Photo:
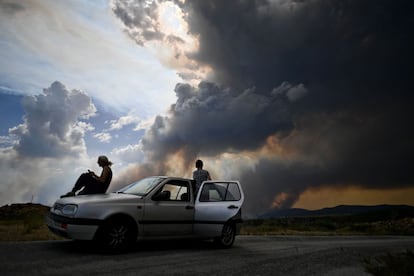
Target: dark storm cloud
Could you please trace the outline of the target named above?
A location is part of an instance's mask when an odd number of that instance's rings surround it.
[[[216,80],[221,83],[249,86],[253,85],[260,89],[266,90],[285,81],[293,83],[303,83],[312,91],[313,97],[308,99],[312,104],[333,107],[348,104],[356,100],[372,98],[374,89],[380,89],[375,97],[389,93],[386,89],[402,88],[411,77],[413,39],[412,28],[414,23],[412,13],[414,5],[409,1],[328,1],[188,1],[187,7],[190,32],[200,36],[200,51],[192,56],[198,61],[212,66],[215,71]],[[406,93],[402,91],[393,91],[394,94]]]
[[[228,151],[237,151],[255,149],[262,146],[267,137],[276,133],[285,133],[293,129],[291,114],[289,110],[291,100],[295,101],[306,94],[306,89],[301,85],[293,86],[286,83],[272,90],[269,96],[264,96],[257,93],[254,88],[244,90],[240,93],[227,88],[221,88],[212,83],[202,82],[197,89],[187,84],[180,84],[176,85],[177,102],[171,108],[169,117],[158,117],[150,130],[143,139],[144,150],[156,155],[152,157],[157,160],[167,153],[173,153],[178,149],[185,148],[189,153],[191,161],[195,154],[215,155]]]
[[[0,0],[0,12],[5,14],[6,15],[14,14],[16,13],[24,10],[24,7],[19,3],[15,3],[14,1]]]
[[[408,116],[413,116],[408,107],[396,106],[380,112],[363,110],[341,111],[333,113],[316,113],[307,115],[295,120],[295,131],[285,138],[279,140],[280,146],[284,151],[290,153],[289,158],[261,158],[254,170],[245,170],[241,176],[242,182],[251,184],[245,186],[246,193],[254,196],[246,198],[246,203],[250,211],[254,210],[259,212],[275,202],[275,195],[284,194],[283,200],[277,204],[281,208],[288,208],[295,202],[303,191],[310,187],[343,187],[349,185],[377,189],[386,189],[412,187],[413,183],[411,157],[414,151],[412,131],[403,126],[395,123],[400,121],[407,122]]]
[[[144,139],[144,148],[157,162],[163,154],[185,151],[186,162],[199,155],[217,156],[222,152],[239,152],[258,149],[267,143],[270,136],[277,137],[280,147],[289,152],[289,158],[262,156],[257,156],[257,164],[254,170],[247,171],[239,177],[252,197],[248,207],[259,210],[269,206],[277,195],[283,195],[279,202],[282,207],[290,207],[307,187],[320,187],[326,185],[358,185],[364,187],[392,188],[413,185],[412,162],[414,133],[410,125],[413,117],[412,69],[414,64],[413,1],[336,1],[329,0],[299,1],[213,1],[199,0],[180,4],[185,12],[190,33],[199,37],[200,46],[198,51],[187,56],[199,64],[211,66],[213,74],[197,88],[179,84],[176,88],[177,100],[168,117],[159,117]],[[258,198],[265,199],[257,204]]]

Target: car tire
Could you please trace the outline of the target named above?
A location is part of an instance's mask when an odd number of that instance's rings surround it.
[[[236,234],[234,225],[230,223],[226,223],[223,227],[221,236],[216,238],[214,241],[220,248],[229,248],[233,245],[235,238]]]
[[[97,236],[97,240],[100,246],[106,251],[112,253],[116,253],[125,251],[133,245],[135,241],[136,235],[134,230],[130,223],[127,222],[120,219],[112,219],[105,222],[101,227],[98,232]]]

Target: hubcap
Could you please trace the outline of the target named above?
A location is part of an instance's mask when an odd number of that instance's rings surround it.
[[[230,226],[225,226],[223,230],[222,238],[222,242],[224,245],[228,245],[231,244],[232,241],[234,236],[233,233],[233,228]]]
[[[111,231],[109,233],[109,244],[111,247],[115,248],[125,243],[126,239],[127,229],[125,226],[121,225],[115,227],[113,227]]]

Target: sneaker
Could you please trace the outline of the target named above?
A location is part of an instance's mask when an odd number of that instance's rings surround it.
[[[75,193],[73,192],[69,192],[61,196],[60,197],[60,198],[69,197],[75,196]]]

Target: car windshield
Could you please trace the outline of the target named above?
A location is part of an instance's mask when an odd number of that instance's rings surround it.
[[[160,177],[149,177],[140,180],[129,185],[125,187],[118,191],[118,193],[123,193],[132,194],[136,195],[143,196],[147,194],[158,184],[166,178]]]

